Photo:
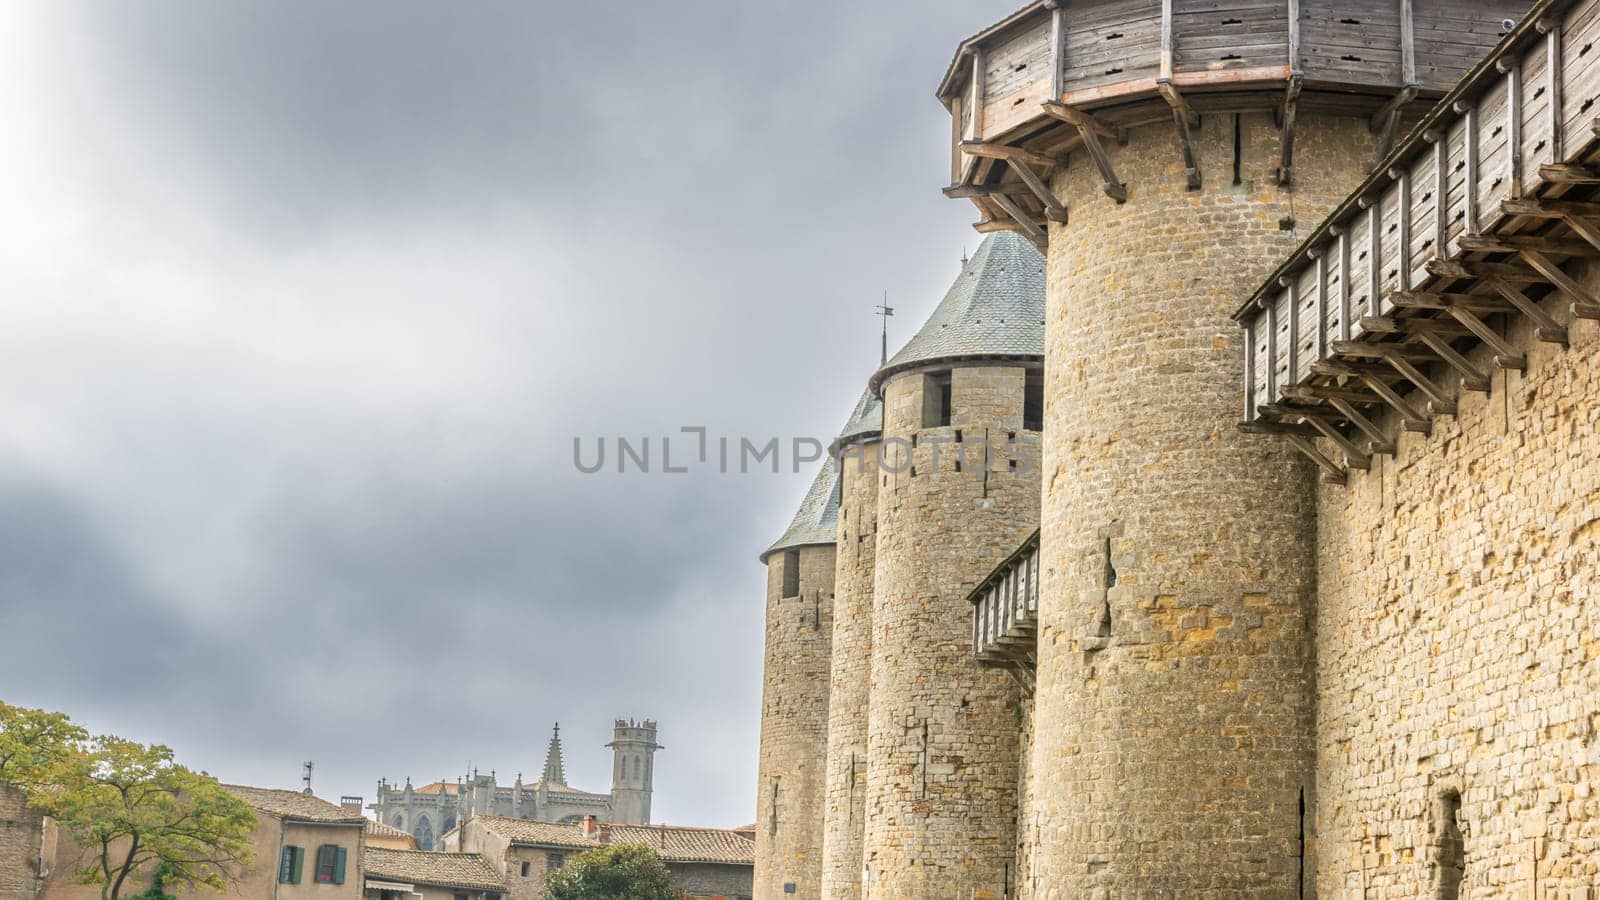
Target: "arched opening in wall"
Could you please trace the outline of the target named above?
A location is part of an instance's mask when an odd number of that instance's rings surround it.
[[[455,827],[457,821],[455,815],[449,815],[444,819],[442,827],[441,835],[449,832]]]
[[[430,851],[434,849],[434,833],[429,819],[425,816],[418,816],[413,834],[417,842],[419,850]]]
[[[398,828],[403,830],[405,826],[405,819],[403,814],[395,814],[392,818],[390,823],[393,827]]]
[[[1465,848],[1461,817],[1461,799],[1459,791],[1450,790],[1441,796],[1436,808],[1437,857],[1435,866],[1437,882],[1436,899],[1441,900],[1459,900],[1465,870]]]
[[[784,552],[782,563],[783,567],[782,576],[782,597],[786,598],[800,596],[800,552],[796,550],[788,550]]]

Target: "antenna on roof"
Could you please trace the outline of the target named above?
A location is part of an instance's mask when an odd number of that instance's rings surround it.
[[[894,308],[887,306],[887,291],[884,291],[883,297],[884,303],[875,307],[875,314],[883,319],[881,346],[881,354],[880,365],[885,365],[887,361],[887,318],[894,314]]]
[[[962,267],[965,268],[969,261],[965,246],[963,246],[962,258],[961,259]]]
[[[304,785],[303,793],[308,796],[313,795],[312,786],[312,780],[314,765],[314,761],[304,761],[303,768],[302,781]]]

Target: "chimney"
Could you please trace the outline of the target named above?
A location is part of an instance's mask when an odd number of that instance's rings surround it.
[[[595,839],[598,832],[597,821],[594,815],[585,815],[582,821],[583,837],[590,840]]]
[[[360,796],[345,795],[340,798],[340,806],[342,811],[358,815],[363,815],[363,802],[364,798]]]
[[[603,823],[599,825],[599,843],[603,845],[610,845],[612,836],[612,830],[610,825]]]

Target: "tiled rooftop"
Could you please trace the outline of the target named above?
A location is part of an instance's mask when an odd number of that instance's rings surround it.
[[[297,791],[236,785],[223,785],[224,789],[259,811],[276,817],[311,822],[334,824],[361,824],[368,820],[358,811],[352,811],[316,797]]]
[[[698,862],[753,865],[754,844],[751,839],[734,830],[675,826],[640,825],[610,825],[610,844],[636,844],[652,847],[668,862]],[[491,831],[513,843],[529,845],[575,849],[591,849],[603,845],[596,839],[584,838],[582,823],[565,824],[536,822],[480,815],[476,820]]]
[[[1042,357],[1044,352],[1045,259],[1026,239],[1010,231],[988,234],[922,328],[869,381],[875,393],[892,373],[924,363],[966,357]]]
[[[446,853],[411,850],[399,850],[367,846],[363,853],[363,874],[368,877],[408,883],[469,890],[506,891],[508,887],[495,871],[478,854]]]

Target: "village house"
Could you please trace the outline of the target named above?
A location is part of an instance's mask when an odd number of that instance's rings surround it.
[[[504,881],[478,854],[438,852],[368,847],[363,858],[364,897],[368,900],[499,900],[508,892]]]
[[[544,896],[548,874],[563,868],[572,855],[607,845],[628,844],[648,846],[661,856],[671,874],[672,884],[687,897],[750,900],[755,846],[748,836],[735,830],[658,825],[606,825],[590,817],[579,823],[546,823],[492,816],[476,816],[442,838],[447,849],[479,854],[509,886],[509,900],[537,900]]]

